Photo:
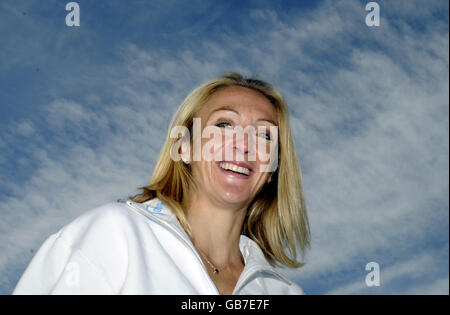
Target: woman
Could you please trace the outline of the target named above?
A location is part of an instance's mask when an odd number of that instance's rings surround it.
[[[148,186],[142,187],[143,192],[124,202],[112,203],[87,212],[48,239],[35,256],[16,287],[14,294],[40,293],[69,294],[76,293],[91,294],[303,294],[302,289],[284,277],[275,267],[278,263],[290,267],[299,267],[303,265],[296,260],[298,245],[302,255],[309,245],[309,226],[305,207],[300,170],[290,129],[286,105],[280,93],[270,85],[260,80],[247,79],[236,73],[231,73],[205,83],[190,93],[179,108],[171,122],[168,135]]]

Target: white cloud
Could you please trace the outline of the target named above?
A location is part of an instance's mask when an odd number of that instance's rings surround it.
[[[340,273],[345,273],[353,280],[354,267],[368,259],[390,257],[389,268],[383,271],[386,290],[395,285],[398,278],[432,263],[439,269],[443,265],[426,255],[409,260],[393,254],[397,252],[410,257],[414,248],[448,227],[448,166],[448,31],[431,22],[423,35],[386,15],[382,29],[369,31],[364,22],[365,11],[359,2],[329,1],[311,11],[283,20],[276,12],[259,10],[252,13],[252,22],[260,26],[248,34],[223,36],[191,44],[168,56],[165,51],[123,43],[118,52],[124,64],[109,65],[109,71],[118,75],[103,78],[103,90],[82,97],[77,102],[58,92],[35,120],[18,122],[4,138],[2,146],[13,144],[17,133],[31,139],[29,159],[34,159],[38,167],[24,183],[10,183],[14,194],[1,202],[0,270],[5,270],[0,279],[0,288],[13,288],[12,274],[25,265],[31,257],[30,249],[40,245],[46,237],[87,209],[136,192],[135,188],[147,182],[164,139],[171,116],[188,92],[202,82],[230,69],[258,75],[279,87],[286,96],[292,115],[291,121],[302,166],[313,236],[312,248],[306,267],[290,274],[302,284],[326,275],[330,292],[354,293],[362,290],[360,280],[338,289]],[[418,279],[417,287],[407,288],[403,292],[441,292],[446,289],[443,280],[436,277],[432,279]],[[352,45],[355,40],[366,44],[359,46]],[[90,80],[97,80],[100,75],[94,75]],[[368,46],[368,35],[373,42]],[[106,103],[104,95],[111,96]]]
[[[337,294],[341,295],[356,294],[378,294],[382,293],[393,294],[449,294],[449,279],[448,275],[439,275],[438,271],[441,266],[448,258],[448,247],[441,250],[425,252],[415,256],[405,261],[400,261],[391,266],[384,268],[380,267],[380,287],[367,287],[365,281],[365,275],[370,271],[361,272],[358,280],[343,286],[334,289],[327,294]],[[401,286],[401,282],[409,281],[409,283],[406,288]]]
[[[404,294],[411,295],[425,295],[423,294],[432,295],[448,295],[449,293],[449,278],[447,277],[443,277],[445,278],[439,279],[431,283],[422,285],[420,283],[418,287],[413,287],[409,290],[405,291]]]
[[[31,135],[34,131],[35,133],[35,129],[30,121],[22,121],[22,122],[18,124],[15,130],[16,133],[21,136],[27,137]]]

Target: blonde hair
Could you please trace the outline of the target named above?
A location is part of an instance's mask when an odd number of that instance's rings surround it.
[[[279,145],[278,169],[272,175],[272,180],[262,188],[260,192],[249,205],[241,233],[256,241],[264,253],[267,260],[273,265],[278,262],[289,267],[299,267],[304,264],[297,261],[297,244],[300,248],[302,257],[310,246],[310,231],[304,197],[300,166],[297,157],[290,126],[287,106],[280,92],[266,82],[250,78],[246,78],[235,72],[229,73],[207,82],[194,89],[184,100],[174,115],[170,123],[166,140],[161,151],[149,184],[141,188],[143,192],[129,198],[136,202],[144,202],[157,197],[167,205],[174,213],[189,236],[193,239],[192,232],[182,205],[183,198],[189,199],[188,195],[183,196],[183,192],[187,192],[191,185],[195,186],[189,167],[180,161],[176,162],[169,157],[172,146],[178,139],[170,138],[170,132],[174,126],[184,126],[191,129],[194,118],[212,94],[221,89],[232,86],[239,86],[259,91],[273,104],[278,113]]]

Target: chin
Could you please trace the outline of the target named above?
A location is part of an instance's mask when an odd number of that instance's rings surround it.
[[[231,191],[221,193],[220,196],[223,201],[223,202],[233,204],[243,204],[249,202],[250,198],[251,197],[247,194],[244,194],[241,189],[241,191],[235,192],[229,192]]]

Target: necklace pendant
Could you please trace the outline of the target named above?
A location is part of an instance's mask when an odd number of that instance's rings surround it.
[[[216,268],[214,268],[213,272],[214,274],[218,274],[219,272],[220,271]]]

